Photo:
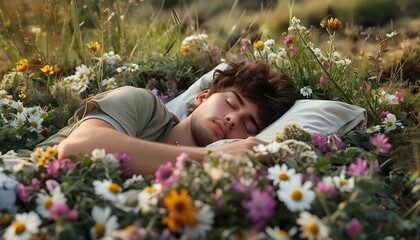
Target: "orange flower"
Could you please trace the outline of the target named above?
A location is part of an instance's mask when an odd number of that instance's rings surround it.
[[[334,32],[338,32],[342,30],[343,27],[341,22],[336,18],[330,18],[329,20],[328,18],[327,25],[328,29]]]
[[[16,70],[20,72],[26,70],[28,66],[28,60],[24,58],[25,59],[21,59],[17,65],[16,68]]]
[[[185,54],[189,53],[190,49],[190,45],[186,44],[187,45],[183,45],[181,48],[181,52]]]
[[[46,75],[50,75],[54,73],[54,67],[49,65],[46,65],[42,68],[39,69]]]
[[[254,43],[253,46],[254,48],[258,50],[264,48],[265,45],[264,42],[260,41],[258,41]]]
[[[96,41],[92,41],[92,42],[87,43],[87,47],[94,53],[98,51],[99,50],[101,45]]]
[[[182,226],[184,224],[191,226],[195,226],[197,223],[196,214],[198,210],[192,203],[191,199],[188,195],[186,188],[181,190],[180,194],[174,189],[170,191],[170,195],[165,197],[164,200],[165,205],[168,211],[168,216],[162,220],[164,224],[167,224],[169,229],[174,232],[178,231]]]

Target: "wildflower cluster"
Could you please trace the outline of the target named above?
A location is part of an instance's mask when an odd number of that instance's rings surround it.
[[[381,177],[381,169],[378,156],[389,152],[391,148],[386,135],[378,134],[370,139],[372,151],[368,152],[353,147],[336,135],[325,136],[307,133],[297,123],[287,125],[288,129],[267,146],[256,146],[253,153],[244,158],[220,153],[209,153],[201,164],[195,161],[186,154],[182,154],[174,161],[161,165],[152,178],[135,175],[128,178],[130,157],[125,154],[108,154],[98,148],[78,162],[70,159],[58,160],[56,148],[38,149],[31,155],[32,171],[13,170],[5,165],[1,167],[1,183],[7,177],[14,182],[19,200],[14,211],[2,211],[0,231],[6,239],[40,237],[47,239],[78,233],[91,238],[120,238],[124,239],[165,238],[210,239],[217,238],[254,237],[258,239],[289,239],[293,238],[312,239],[334,239],[396,236],[407,237],[415,231],[415,226],[409,224],[397,225],[403,221],[419,221],[418,216],[409,209],[415,202],[416,192],[404,191],[398,186],[415,190],[415,179],[394,178],[398,175]],[[290,133],[299,133],[300,140],[290,138]],[[268,164],[261,164],[256,158],[266,159]],[[384,183],[388,181],[399,181],[398,185]],[[404,201],[400,198],[404,193]]]

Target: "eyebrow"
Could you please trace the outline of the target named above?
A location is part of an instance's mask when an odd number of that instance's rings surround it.
[[[235,91],[231,91],[235,96],[242,107],[245,107],[245,103],[241,96]],[[261,130],[254,116],[252,115],[251,114],[250,119],[251,121],[256,128],[259,133]]]

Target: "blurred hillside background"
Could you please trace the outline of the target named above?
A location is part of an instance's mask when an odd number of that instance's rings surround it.
[[[181,40],[180,33],[183,37],[196,33],[206,33],[209,37],[208,41],[219,47],[223,57],[234,56],[238,51],[233,51],[243,37],[252,40],[272,38],[280,42],[283,34],[286,30],[291,16],[295,16],[301,19],[303,25],[319,28],[322,20],[328,17],[337,17],[344,23],[344,31],[339,36],[336,45],[344,56],[363,54],[370,51],[370,43],[375,44],[375,35],[379,32],[383,34],[398,31],[400,44],[406,43],[419,46],[418,36],[420,27],[420,1],[414,0],[297,0],[293,1],[279,0],[214,0],[210,1],[188,0],[106,0],[68,0],[64,1],[52,0],[1,0],[0,5],[1,11],[0,62],[0,74],[14,67],[17,61],[24,57],[36,62],[49,63],[61,67],[64,72],[79,64],[88,62],[89,57],[85,44],[90,41],[100,41],[104,51],[114,51],[128,60],[147,59],[156,53],[164,54],[174,51],[172,46],[178,46]],[[419,79],[419,54],[417,50],[410,61],[405,64],[407,78],[414,83]],[[327,35],[317,40],[326,43]],[[178,27],[181,31],[171,31]]]

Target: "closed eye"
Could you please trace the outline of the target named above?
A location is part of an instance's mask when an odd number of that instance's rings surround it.
[[[226,99],[226,103],[233,109],[235,109],[234,105],[228,100],[230,99]]]

